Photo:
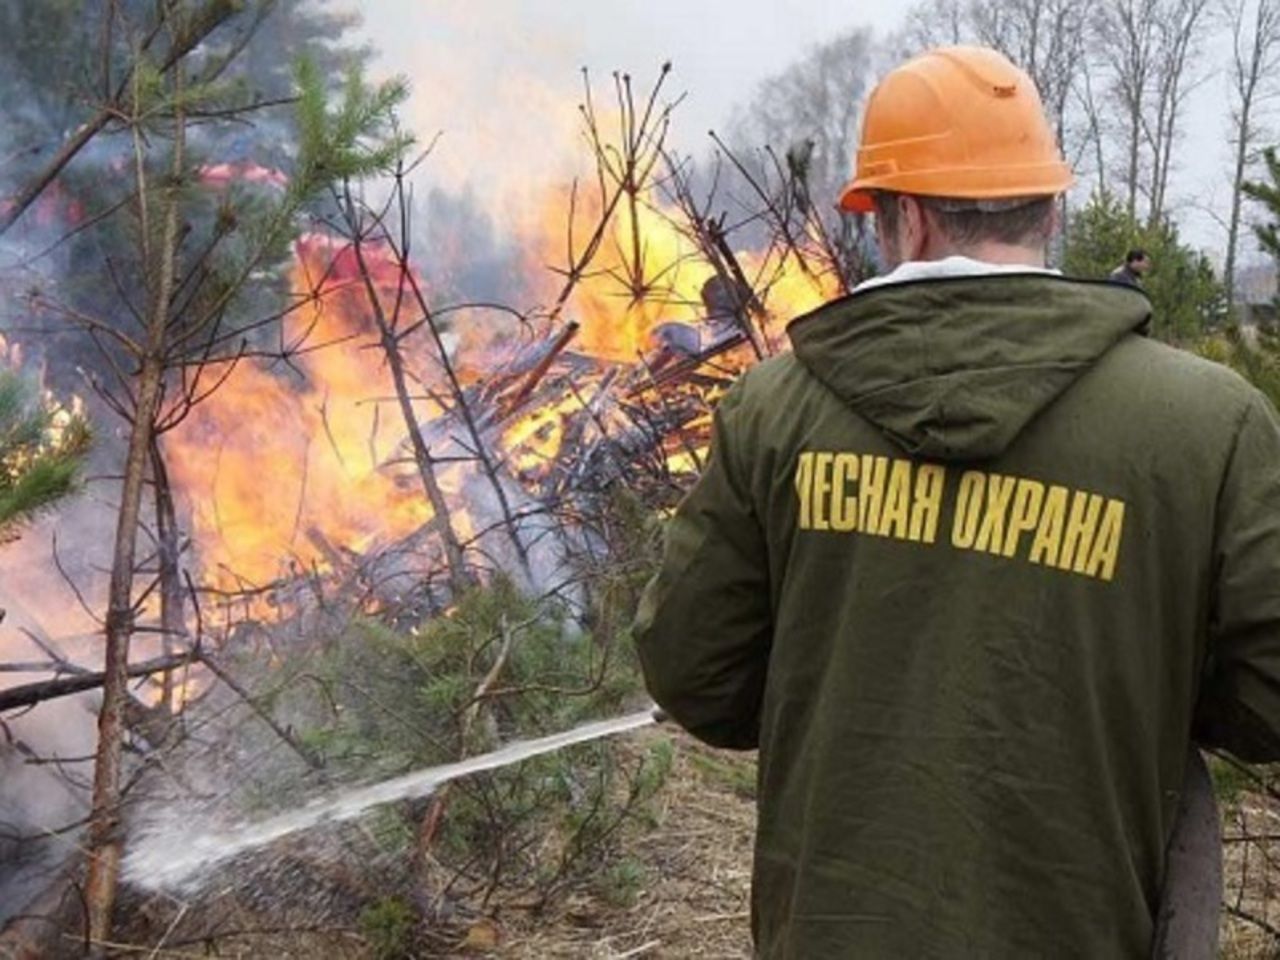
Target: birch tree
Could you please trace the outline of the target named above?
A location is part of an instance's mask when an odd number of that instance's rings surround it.
[[[1173,0],[1160,5],[1155,26],[1157,35],[1153,98],[1155,114],[1144,119],[1144,134],[1150,146],[1151,162],[1148,225],[1154,227],[1167,216],[1169,180],[1187,97],[1208,75],[1197,67],[1208,27],[1209,0]]]
[[[1239,249],[1245,185],[1250,167],[1256,160],[1264,129],[1260,115],[1280,90],[1275,78],[1280,72],[1280,3],[1274,0],[1227,0],[1224,11],[1231,29],[1232,53],[1228,77],[1232,105],[1230,119],[1230,143],[1232,148],[1231,197],[1228,219],[1224,274],[1229,309],[1235,309],[1235,276]]]

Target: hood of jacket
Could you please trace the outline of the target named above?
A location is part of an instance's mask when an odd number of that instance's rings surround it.
[[[982,460],[1002,453],[1028,424],[1125,335],[1144,330],[1150,320],[1150,302],[1141,291],[1107,282],[1081,281],[1038,272],[937,278],[879,286],[839,299],[793,322],[788,329],[797,359],[820,381],[911,455],[936,460]]]

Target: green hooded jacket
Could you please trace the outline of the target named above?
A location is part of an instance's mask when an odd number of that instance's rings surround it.
[[[932,279],[884,286],[836,301],[791,325],[794,352],[748,371],[718,408],[708,469],[669,525],[664,565],[642,601],[635,634],[650,691],[676,721],[708,744],[759,751],[759,821],[753,884],[753,929],[759,957],[769,960],[912,958],[1147,957],[1190,737],[1254,761],[1280,759],[1280,428],[1269,402],[1229,370],[1145,338],[1150,302],[1135,289],[1037,274]]]

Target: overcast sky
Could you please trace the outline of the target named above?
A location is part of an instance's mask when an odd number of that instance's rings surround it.
[[[414,86],[407,117],[421,140],[443,133],[428,169],[432,180],[455,191],[469,184],[493,212],[514,208],[537,196],[539,184],[567,176],[568,165],[585,158],[576,138],[582,67],[590,69],[598,95],[607,98],[612,70],[630,71],[645,90],[665,59],[674,62],[670,91],[689,95],[675,114],[674,144],[688,152],[700,151],[709,128],[723,128],[734,106],[747,100],[760,82],[803,56],[812,46],[854,26],[871,26],[883,35],[898,27],[909,0],[892,3],[822,2],[810,0],[363,0],[364,32],[378,52],[376,71],[408,75]],[[1175,184],[1185,238],[1214,252],[1224,244],[1222,230],[1197,206],[1226,206],[1225,171],[1227,164],[1221,78],[1211,78],[1193,97]],[[1213,50],[1204,62],[1222,62]]]

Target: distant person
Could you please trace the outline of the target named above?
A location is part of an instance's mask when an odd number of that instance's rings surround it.
[[[1141,289],[1143,288],[1142,279],[1151,267],[1151,261],[1146,251],[1140,248],[1135,248],[1128,251],[1124,264],[1117,268],[1110,274],[1109,279],[1113,282],[1122,284]]]

